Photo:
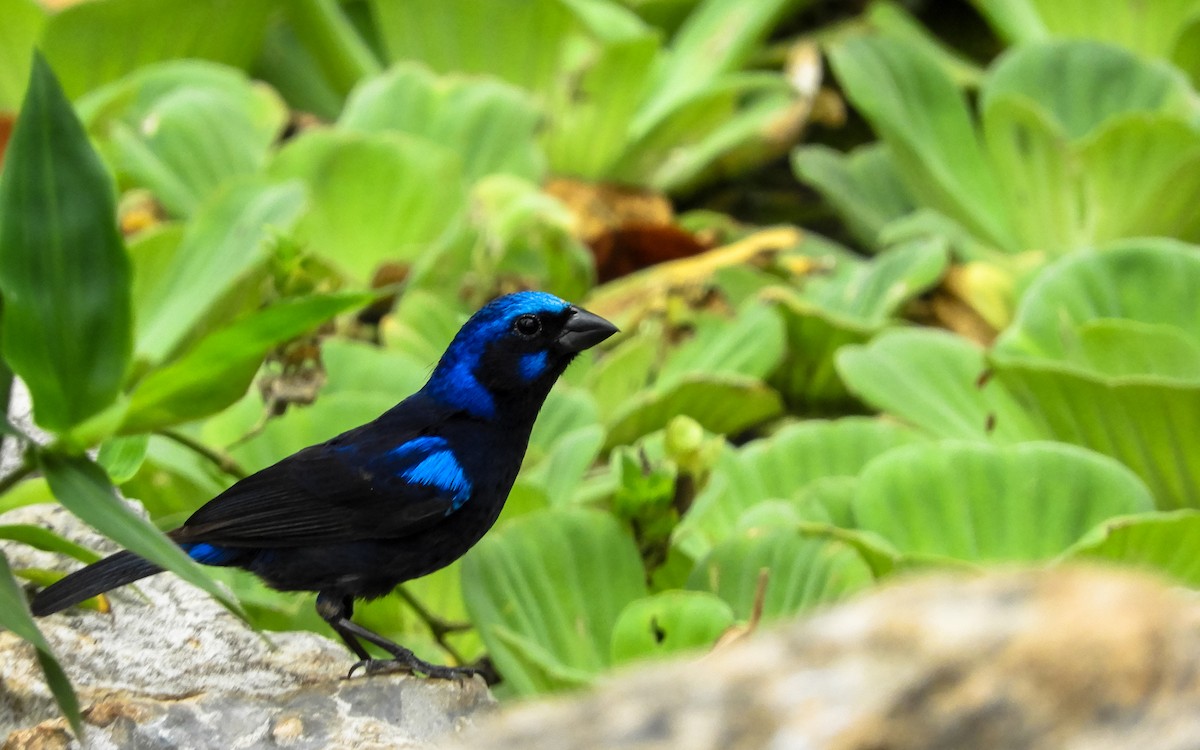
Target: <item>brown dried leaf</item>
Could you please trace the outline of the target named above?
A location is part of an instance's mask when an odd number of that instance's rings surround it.
[[[7,144],[11,136],[12,131],[15,124],[16,116],[14,113],[5,112],[0,114],[0,167],[2,167]]]
[[[723,247],[712,249],[692,257],[669,261],[644,269],[598,288],[588,300],[588,308],[620,325],[629,325],[652,312],[664,310],[672,299],[682,297],[688,303],[703,302],[711,293],[713,276],[719,269],[740,265],[767,267],[774,264],[780,252],[798,245],[804,235],[795,227],[777,227],[763,230]]]
[[[574,233],[591,248],[595,257],[598,277],[602,283],[652,265],[695,255],[709,248],[702,240],[674,225],[673,207],[665,196],[646,189],[559,178],[548,181],[543,190],[565,204],[574,219]]]

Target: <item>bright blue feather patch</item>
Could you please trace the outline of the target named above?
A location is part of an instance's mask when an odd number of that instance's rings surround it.
[[[206,543],[194,543],[181,546],[193,560],[199,563],[209,565],[221,565],[232,558],[234,553],[230,550],[222,548]]]
[[[413,483],[432,487],[451,498],[451,506],[447,514],[459,508],[470,498],[472,486],[445,438],[425,436],[408,441],[391,452],[392,457],[411,464],[399,474],[402,479]]]
[[[530,381],[534,380],[544,372],[547,364],[547,354],[544,350],[521,357],[519,366],[522,377]]]
[[[446,404],[461,408],[478,417],[489,418],[495,416],[496,409],[492,394],[478,382],[474,372],[489,344],[507,334],[516,318],[523,314],[558,313],[569,307],[569,303],[553,295],[543,292],[526,291],[507,295],[494,300],[474,314],[460,330],[447,349],[424,390]],[[537,362],[530,362],[527,366],[523,360],[521,366],[522,375],[533,371]]]

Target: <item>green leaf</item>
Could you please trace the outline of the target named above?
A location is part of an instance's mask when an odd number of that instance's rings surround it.
[[[984,18],[991,24],[1001,38],[1009,42],[1041,40],[1050,34],[1037,10],[1036,0],[971,0],[973,4]]]
[[[1084,247],[1088,240],[1090,216],[1079,208],[1086,202],[1068,136],[1050,115],[1033,103],[1011,95],[997,98],[991,105],[983,122],[983,132],[996,179],[1004,188],[1004,201],[1001,205],[1012,222],[1012,234],[1009,248],[1035,248],[1058,254]]]
[[[949,41],[939,37],[906,9],[907,5],[891,0],[874,0],[867,7],[863,15],[874,32],[893,38],[902,38],[920,48],[937,61],[960,87],[967,90],[976,89],[984,72],[974,60],[950,45]]]
[[[784,349],[784,328],[780,317],[776,310],[753,299],[742,307],[734,320],[728,321],[722,316],[699,315],[692,323],[693,329],[692,337],[668,355],[658,371],[656,387],[666,389],[697,373],[738,375],[765,378],[779,365]],[[747,341],[754,341],[754,346],[747,346]]]
[[[485,78],[438,77],[422,65],[403,62],[382,75],[364,82],[351,94],[339,119],[340,127],[365,132],[399,132],[421,137],[453,150],[462,156],[464,177],[471,183],[488,174],[503,173],[540,181],[544,168],[544,158],[536,146],[535,137],[539,114],[528,95],[515,87]]]
[[[584,384],[594,397],[603,419],[607,422],[618,412],[626,401],[650,386],[654,369],[660,355],[661,329],[648,330],[644,323],[637,331],[622,336],[618,343],[598,362],[584,373]]]
[[[48,430],[63,431],[107,408],[117,396],[131,358],[130,264],[117,229],[112,181],[90,146],[80,123],[45,61],[36,55],[22,115],[9,143],[0,180],[0,291],[4,300],[1,336],[5,361],[30,389],[38,423]]]
[[[806,536],[794,530],[776,530],[765,532],[755,529],[725,539],[696,567],[689,581],[689,588],[712,591],[731,606],[737,619],[748,620],[753,612],[762,574],[767,577],[761,617],[767,622],[794,615],[820,605],[837,601],[872,584],[874,578],[868,565],[852,547],[840,541]]]
[[[739,0],[702,0],[688,16],[672,40],[669,52],[655,72],[651,88],[646,97],[647,104],[639,111],[633,129],[635,133],[644,133],[664,118],[684,100],[725,74],[740,68],[751,56],[785,13],[801,3],[794,0],[765,0],[748,4]]]
[[[572,431],[558,441],[536,468],[524,472],[523,479],[542,488],[553,505],[560,506],[570,503],[586,474],[598,458],[604,443],[605,431],[599,424],[593,424]]]
[[[1194,0],[1167,0],[1146,5],[1135,2],[1106,2],[1101,6],[1086,0],[1026,0],[1017,6],[1027,4],[1047,33],[1057,36],[1094,38],[1112,41],[1148,57],[1165,57],[1173,50],[1183,29],[1195,20],[1200,11],[1200,5]],[[979,3],[997,7],[989,9],[992,15],[1002,17],[1005,3]]]
[[[741,72],[726,75],[699,89],[692,89],[674,100],[670,109],[659,109],[655,114],[659,119],[646,119],[639,122],[647,130],[634,132],[617,163],[611,168],[610,179],[635,184],[645,184],[659,190],[695,188],[694,183],[707,168],[735,167],[721,157],[738,146],[755,140],[754,125],[759,118],[773,114],[776,128],[788,119],[787,108],[795,108],[795,93],[783,78],[773,73]],[[639,112],[639,118],[654,108],[654,100],[646,100],[647,104]],[[757,139],[767,142],[771,137],[769,124]],[[749,126],[751,134],[744,132]]]
[[[72,513],[104,535],[120,545],[178,575],[186,581],[206,591],[237,615],[243,616],[240,606],[173,542],[147,521],[129,509],[115,494],[103,469],[85,457],[63,455],[50,450],[38,451],[38,464],[56,498]]]
[[[1200,342],[1195,334],[1200,318],[1190,301],[1192,288],[1200,282],[1200,265],[1194,247],[1159,239],[1130,241],[1099,254],[1082,254],[1065,258],[1045,269],[1026,290],[1013,325],[998,340],[990,357],[997,382],[1025,406],[1045,436],[1090,448],[1123,461],[1147,483],[1161,508],[1200,507],[1200,464],[1180,449],[1180,437],[1200,428],[1200,376],[1187,368]]]
[[[497,174],[482,179],[471,188],[470,230],[465,239],[471,246],[462,256],[469,256],[470,270],[484,278],[537,279],[539,287],[566,299],[581,299],[594,284],[594,255],[576,235],[576,221],[563,204],[543,191],[538,184],[511,175]],[[454,268],[441,258],[433,257],[416,268],[410,278],[412,283],[438,288],[457,286],[464,272]]]
[[[138,355],[158,364],[173,353],[188,334],[233,284],[266,258],[269,238],[274,231],[286,231],[299,216],[305,197],[303,187],[299,183],[268,184],[258,180],[238,180],[224,186],[203,205],[189,223],[167,275],[139,304],[137,346]]]
[[[915,240],[892,248],[867,262],[857,261],[850,258],[833,259],[833,267],[826,273],[809,280],[796,295],[797,308],[809,308],[823,314],[842,326],[871,330],[879,328],[895,316],[903,305],[934,286],[941,279],[949,264],[949,254],[946,245],[940,240]]]
[[[918,440],[914,432],[897,424],[864,418],[847,418],[834,421],[809,421],[788,427],[768,438],[755,441],[736,451],[727,451],[675,532],[675,544],[695,558],[701,558],[719,541],[735,529],[739,518],[748,509],[765,500],[791,498],[815,481],[828,477],[855,476],[873,458],[894,447]]]
[[[915,205],[885,145],[877,142],[856,149],[844,155],[824,145],[802,146],[793,151],[791,161],[793,170],[798,178],[814,187],[831,205],[857,239],[873,251],[883,250],[879,236],[884,227],[914,210]]]
[[[853,509],[858,528],[880,534],[905,555],[920,558],[946,558],[976,562],[1043,561],[1063,552],[1094,526],[1113,517],[1153,509],[1153,499],[1143,482],[1115,460],[1071,446],[1046,442],[1004,446],[947,442],[898,448],[871,462],[861,474]]]
[[[612,664],[617,665],[644,659],[661,657],[711,647],[724,632],[734,625],[735,618],[732,608],[723,600],[709,592],[670,590],[630,602],[622,611],[614,627],[612,638]]]
[[[0,111],[16,111],[23,97],[30,71],[30,59],[38,36],[45,23],[47,14],[42,5],[34,0],[0,0],[0,16],[6,20],[0,27]]]
[[[611,420],[605,449],[634,442],[638,438],[666,426],[671,419],[680,414],[690,416],[712,433],[734,434],[763,423],[783,412],[783,404],[779,394],[756,378],[734,375],[707,375],[695,373],[680,378],[675,385],[660,391],[646,391],[624,404]]]
[[[484,538],[463,560],[463,593],[469,613],[498,669],[518,695],[526,695],[572,684],[609,666],[612,631],[620,612],[630,602],[647,594],[644,573],[636,546],[626,532],[606,513],[573,509],[540,512],[519,517]],[[571,676],[571,680],[561,680],[560,673]]]
[[[1107,319],[1087,322],[1080,327],[1079,340],[1081,356],[1091,370],[1115,377],[1136,376],[1150,373],[1174,380],[1196,380],[1200,375],[1200,343],[1194,334],[1173,326],[1142,323],[1130,320]]]
[[[310,188],[312,205],[295,232],[308,249],[359,282],[368,282],[376,268],[384,262],[409,263],[442,247],[461,226],[466,200],[460,161],[456,153],[427,139],[403,133],[364,133],[341,130],[310,131],[289,142],[277,155],[268,171],[278,179],[300,179]]]
[[[312,113],[324,121],[335,121],[343,106],[345,95],[362,76],[358,76],[336,88],[326,75],[331,62],[336,66],[339,62],[321,58],[322,53],[307,40],[303,43],[291,22],[270,24],[266,32],[259,57],[253,68],[255,76],[274,87],[295,110]],[[328,9],[329,5],[341,6],[337,2],[328,3],[321,0],[303,3],[288,3],[283,11],[290,16],[296,13],[308,16],[313,3]],[[317,36],[334,39],[334,44],[340,46],[341,30],[332,30],[317,21],[311,28]],[[351,53],[352,57],[342,58],[355,65],[357,54]]]
[[[1153,513],[1128,516],[1106,522],[1070,549],[1064,556],[1065,561],[1102,560],[1143,568],[1162,573],[1192,588],[1200,587],[1200,561],[1194,553],[1200,538],[1200,513],[1193,510],[1182,510],[1169,513]]]
[[[168,366],[150,371],[134,388],[121,430],[126,433],[148,432],[215,413],[240,399],[257,373],[265,355],[274,348],[310,331],[336,315],[362,305],[372,298],[368,294],[337,294],[333,295],[317,295],[282,301],[244,317],[208,335]]]
[[[318,77],[329,85],[338,99],[345,96],[360,80],[379,72],[379,62],[373,51],[337,0],[301,0],[285,4],[286,29],[296,37],[307,53],[307,61],[318,69]]]
[[[1118,236],[1160,234],[1194,237],[1200,226],[1186,206],[1193,202],[1177,196],[1196,193],[1189,187],[1194,178],[1179,166],[1200,157],[1200,133],[1189,124],[1192,114],[1186,80],[1166,65],[1143,61],[1125,50],[1092,41],[1076,40],[1026,46],[1006,54],[992,69],[981,91],[982,124],[996,173],[1005,186],[1005,196],[1022,247],[1064,252]]]
[[[385,317],[381,324],[381,334],[386,348],[399,352],[423,362],[425,367],[430,368],[437,362],[457,332],[469,317],[470,311],[456,299],[450,299],[434,290],[414,289],[402,294],[391,315]]]
[[[1137,473],[1150,489],[1161,509],[1200,507],[1200,459],[1182,449],[1181,436],[1200,430],[1200,386],[1140,377],[1106,381],[1047,361],[995,360],[995,380],[1019,402],[1026,404],[1044,435],[1116,458]]]
[[[370,5],[390,60],[418,60],[439,73],[454,72],[492,76],[530,91],[547,113],[542,139],[553,171],[596,179],[621,155],[659,48],[656,35],[629,12],[615,4],[572,0],[531,0],[517,4],[496,0],[414,0],[402,6],[380,0]]]
[[[129,480],[136,475],[146,457],[150,435],[132,435],[111,438],[101,444],[96,460],[106,471],[113,485],[119,485]]]
[[[816,411],[845,410],[849,395],[835,368],[836,352],[849,345],[864,343],[876,332],[891,324],[902,306],[939,282],[949,263],[948,251],[943,241],[919,239],[897,246],[865,262],[834,252],[825,253],[818,247],[816,261],[830,266],[827,272],[809,279],[801,290],[779,289],[768,292],[768,298],[776,303],[785,323],[787,338],[787,351],[781,366],[773,379],[791,405]]]
[[[559,68],[567,39],[577,28],[577,21],[567,4],[558,0],[533,0],[516,4],[494,0],[414,0],[402,6],[383,0],[371,0],[370,6],[384,48],[390,60],[420,60],[437,72],[461,72],[491,75],[530,90],[549,90],[563,71]]]
[[[24,595],[13,577],[7,558],[0,552],[0,626],[10,630],[19,637],[33,645],[37,650],[37,657],[54,699],[77,737],[83,737],[82,717],[77,697],[68,679],[53,654],[48,643],[36,626],[27,606]]]
[[[1093,242],[1101,243],[1124,237],[1174,237],[1194,242],[1200,239],[1200,220],[1191,209],[1193,196],[1200,192],[1196,169],[1200,156],[1200,133],[1191,119],[1175,114],[1137,114],[1109,119],[1082,144],[1079,153],[1089,198],[1098,208],[1091,213]]]
[[[542,409],[539,414],[530,437],[529,456],[536,459],[555,450],[560,441],[576,431],[595,426],[598,420],[597,408],[591,394],[584,390],[561,383],[551,390]]]
[[[1184,76],[1166,63],[1145,61],[1129,51],[1113,45],[1090,40],[1076,39],[1017,47],[1002,57],[990,71],[981,91],[981,108],[985,124],[995,103],[1010,98],[1024,100],[1049,117],[1072,140],[1083,138],[1103,123],[1119,115],[1137,112],[1172,111],[1184,117],[1190,113],[1190,89]]]
[[[1130,374],[1131,363],[1115,364],[1111,355],[1101,358],[1096,350],[1097,336],[1112,335],[1112,327],[1102,334],[1089,325],[1119,319],[1154,327],[1153,342],[1142,344],[1161,353],[1137,356],[1137,360],[1144,368],[1139,374],[1160,378],[1180,375],[1178,361],[1160,348],[1171,345],[1178,337],[1168,331],[1173,327],[1200,347],[1200,310],[1191,302],[1192,290],[1200,281],[1200,256],[1195,247],[1163,239],[1129,241],[1099,254],[1078,254],[1058,261],[1037,276],[1023,295],[1014,322],[995,343],[996,361],[1036,358],[1059,363],[1096,376]],[[1200,381],[1200,373],[1183,379],[1192,382]],[[1084,336],[1092,337],[1090,346],[1083,343]],[[1120,367],[1115,373],[1108,370],[1113,366]]]
[[[79,107],[90,133],[97,137],[118,175],[149,189],[173,216],[190,216],[219,185],[233,177],[255,173],[265,164],[268,151],[285,125],[287,107],[275,92],[253,83],[239,71],[199,60],[173,61],[144,68],[81,99]]]
[[[653,153],[645,154],[642,159],[660,157],[658,168],[650,171],[644,182],[655,189],[675,195],[693,195],[700,187],[751,172],[782,157],[794,143],[798,130],[807,122],[808,105],[785,78],[769,73],[759,78],[761,74],[751,72],[728,77],[743,84],[740,96],[733,97],[731,113],[713,128],[696,130],[677,142],[678,151],[664,155]],[[677,125],[669,119],[663,127]]]
[[[239,464],[249,470],[257,470],[275,463],[291,454],[372,420],[394,405],[397,401],[385,393],[367,393],[354,391],[324,395],[311,405],[301,409],[288,409],[283,416],[268,420],[263,428],[259,423],[263,415],[261,407],[247,419],[243,419],[236,434],[241,435],[260,427],[253,435],[230,451]]]
[[[342,393],[366,393],[384,396],[394,402],[399,402],[420,388],[428,377],[434,360],[424,360],[404,352],[385,349],[365,342],[339,337],[331,337],[321,341],[321,361],[325,369],[327,379],[320,396]]]
[[[845,346],[837,355],[838,372],[851,392],[868,404],[897,417],[935,437],[1010,442],[1045,438],[1049,436],[1030,415],[1026,405],[992,380],[986,380],[988,367],[983,350],[968,340],[945,331],[926,329],[894,329],[877,336],[866,346]]]
[[[73,542],[49,530],[34,525],[24,524],[7,524],[0,526],[0,539],[6,539],[22,543],[39,550],[63,554],[87,564],[93,563],[101,559],[100,555],[89,549]]]
[[[653,69],[659,44],[656,35],[640,28],[626,38],[590,39],[583,43],[594,49],[588,57],[579,58],[569,52],[562,64],[576,69],[558,78],[555,89],[549,92],[549,126],[545,131],[542,141],[553,172],[594,180],[622,176],[617,165],[626,154],[635,118],[638,114],[647,78]],[[591,4],[617,11],[616,5]],[[585,4],[574,2],[569,4],[582,8]]]
[[[146,457],[136,476],[121,485],[121,491],[124,496],[137,498],[159,528],[172,528],[181,524],[204,500],[214,497],[227,487],[231,479],[214,471],[211,463],[191,449],[165,437],[151,435],[148,445]],[[196,436],[201,442],[216,446],[222,444],[208,441],[204,435]]]
[[[54,497],[43,478],[31,478],[19,483],[0,496],[0,515],[14,509],[44,503],[54,503]]]
[[[251,63],[260,47],[265,28],[280,0],[208,0],[204,2],[163,2],[159,0],[107,0],[97,3],[76,3],[54,14],[44,29],[40,45],[62,78],[64,88],[73,98],[149,63],[168,59],[187,58],[207,59],[243,68]],[[210,30],[219,29],[221,33],[181,33],[181,30]]]
[[[920,203],[950,217],[995,246],[1016,252],[1010,220],[1004,210],[1004,195],[981,144],[965,100],[936,58],[910,41],[897,38],[858,37],[834,48],[830,55],[831,64],[850,101],[862,113],[885,142],[908,189]]]

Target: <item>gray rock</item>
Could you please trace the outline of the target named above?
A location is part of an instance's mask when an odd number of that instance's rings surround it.
[[[810,618],[693,659],[644,669],[618,677],[589,694],[511,707],[482,722],[452,747],[518,750],[1020,750],[1195,750],[1200,747],[1200,607],[1194,595],[1147,577],[1103,569],[1080,568],[991,574],[975,577],[942,575],[898,583]]]
[[[167,573],[111,593],[111,614],[74,610],[39,620],[39,625],[79,693],[87,724],[86,747],[107,750],[114,748],[380,748],[424,746],[446,733],[459,730],[474,714],[494,704],[482,680],[451,682],[390,675],[342,679],[354,658],[340,645],[313,633],[256,633],[205,594]],[[0,736],[4,749],[79,747],[70,737],[45,684],[32,647],[9,632],[0,632]],[[38,523],[95,549],[111,549],[111,544],[82,527],[70,514],[55,505],[18,509],[0,517],[0,523]],[[14,544],[0,543],[0,548],[16,567],[52,567],[63,564],[61,558]]]
[[[49,435],[36,426],[33,422],[32,405],[28,389],[19,378],[13,378],[8,414],[10,422],[38,442],[43,443],[49,439]],[[22,444],[18,441],[6,436],[0,443],[0,477],[6,476],[20,465],[22,458]]]

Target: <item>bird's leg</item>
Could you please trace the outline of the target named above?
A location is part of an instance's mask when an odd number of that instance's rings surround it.
[[[340,598],[322,591],[318,596],[316,602],[316,608],[318,613],[334,630],[347,646],[351,650],[358,656],[361,662],[370,661],[370,654],[354,636],[338,624],[342,620],[349,620],[353,612],[353,598],[348,596]]]
[[[411,651],[349,620],[352,609],[352,601],[349,597],[339,598],[323,592],[317,596],[317,611],[352,650],[360,657],[360,661],[352,666],[348,678],[361,667],[368,675],[393,671],[418,672],[433,678],[452,679],[467,677],[480,674],[480,670],[468,667],[449,667],[432,664],[420,659]],[[381,660],[372,658],[362,645],[359,638],[380,647],[393,656],[392,660]]]

